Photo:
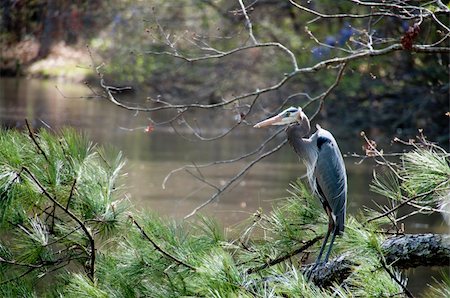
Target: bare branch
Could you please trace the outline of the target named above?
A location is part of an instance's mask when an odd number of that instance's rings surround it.
[[[246,26],[249,32],[249,35],[251,40],[253,44],[258,44],[258,43],[253,33],[253,27],[250,19],[247,13],[246,7],[244,6],[243,1],[244,0],[239,0],[239,3],[241,7],[242,11],[246,21]]]
[[[251,111],[255,104],[260,94],[256,94],[254,99],[253,100],[249,105],[249,109],[248,110],[243,117],[242,117],[237,121],[229,128],[224,132],[216,136],[207,138],[202,136],[184,119],[184,123],[193,133],[200,141],[207,141],[205,142],[214,141],[220,139],[228,135],[237,127],[243,123],[243,119],[241,118],[245,118],[245,116],[251,113]],[[184,138],[190,141],[194,141],[188,138]]]
[[[266,145],[274,139],[278,134],[282,132],[282,130],[278,130],[277,132],[273,134],[263,142],[254,150],[245,154],[243,154],[238,157],[233,159],[223,160],[214,161],[209,163],[198,165],[186,165],[179,168],[175,169],[168,173],[164,179],[162,184],[162,188],[165,189],[166,187],[167,182],[171,177],[174,174],[180,171],[185,170],[191,168],[203,168],[221,164],[227,164],[236,162],[240,161],[257,153],[264,149]]]
[[[74,194],[75,189],[77,181],[77,179],[75,178],[72,184],[72,185],[69,196],[67,202],[66,207],[66,211],[69,208],[71,200]]]
[[[290,3],[297,8],[312,14],[318,17],[326,19],[351,18],[369,18],[375,16],[385,16],[403,19],[407,20],[411,19],[420,18],[420,16],[414,16],[416,15],[409,16],[405,16],[398,14],[387,12],[374,12],[366,14],[324,14],[314,10],[301,5],[296,2],[292,0],[289,0]],[[373,5],[365,4],[363,5],[368,6],[375,6]],[[362,2],[358,1],[358,4],[362,4]],[[403,8],[398,6],[395,8]]]
[[[265,152],[249,163],[237,174],[233,177],[222,187],[216,192],[209,199],[198,206],[190,213],[183,218],[186,219],[193,216],[194,215],[200,210],[210,203],[214,201],[217,197],[225,191],[236,181],[240,178],[247,173],[250,168],[263,159],[279,150],[287,143],[287,139],[285,139],[285,140],[269,151]]]
[[[282,79],[273,85],[268,87],[239,95],[218,103],[210,104],[200,104],[196,103],[184,104],[171,104],[167,103],[157,107],[149,107],[129,106],[118,101],[114,96],[111,91],[112,86],[106,85],[103,75],[99,70],[101,66],[95,68],[100,78],[100,86],[106,91],[107,97],[111,102],[118,106],[128,110],[147,112],[169,109],[184,109],[188,108],[201,109],[211,109],[226,106],[237,101],[253,96],[261,95],[278,89],[295,76],[302,73],[312,73],[333,65],[337,65],[356,60],[368,57],[380,56],[388,54],[396,51],[403,50],[402,44],[394,44],[381,49],[362,50],[343,57],[338,57],[324,60],[310,67],[298,68],[295,62],[295,69],[292,73],[287,73]],[[274,46],[281,47],[280,43],[267,43],[237,48],[221,55],[213,55],[192,59],[188,59],[188,61],[195,61],[214,58],[220,58],[242,50],[258,47],[270,47]],[[426,45],[413,45],[410,51],[421,53],[450,53],[450,47],[434,47]],[[180,58],[187,59],[186,57],[167,52],[154,53],[155,54],[162,54]],[[287,52],[292,53],[289,49]]]
[[[345,61],[341,66],[339,70],[336,78],[333,84],[324,92],[311,100],[305,105],[302,107],[305,108],[309,106],[309,105],[318,100],[320,100],[320,104],[316,111],[312,114],[310,118],[311,120],[315,118],[317,116],[321,109],[325,99],[339,84],[343,75],[345,68],[347,63]]]
[[[201,50],[206,51],[212,51],[217,54],[209,54],[202,56],[192,57],[188,57],[184,55],[177,53],[176,54],[169,52],[162,52],[148,51],[144,52],[145,54],[160,55],[165,55],[170,56],[184,60],[188,62],[196,62],[205,60],[218,59],[235,54],[236,53],[254,48],[277,47],[286,53],[290,57],[291,61],[294,66],[294,70],[298,68],[297,60],[293,52],[286,47],[282,44],[277,42],[269,42],[265,43],[259,43],[235,48],[231,50],[223,52],[216,49],[210,48],[201,48]]]

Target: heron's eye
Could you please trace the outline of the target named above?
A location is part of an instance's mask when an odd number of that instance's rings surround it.
[[[287,117],[291,116],[290,115],[290,112],[286,112],[285,115]]]

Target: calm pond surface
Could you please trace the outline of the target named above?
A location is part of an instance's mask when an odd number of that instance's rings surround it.
[[[144,129],[149,123],[145,115],[132,113],[103,100],[80,98],[89,94],[89,90],[82,84],[69,84],[52,81],[28,79],[0,78],[0,123],[3,128],[22,128],[26,117],[34,127],[42,127],[48,125],[54,129],[69,126],[85,132],[98,144],[111,144],[123,152],[128,161],[126,168],[128,175],[126,182],[132,203],[139,208],[153,211],[172,218],[180,219],[210,197],[214,191],[184,171],[174,174],[167,182],[166,189],[161,188],[164,178],[171,171],[184,165],[194,163],[198,165],[216,160],[232,159],[257,148],[268,132],[249,128],[244,128],[217,142],[191,142],[176,134],[168,127],[156,127],[152,133],[145,133]],[[287,196],[288,185],[306,172],[289,146],[285,146],[282,150],[254,166],[251,171],[234,185],[232,189],[202,211],[215,217],[226,227],[239,223],[260,208],[269,211],[274,199]],[[348,212],[353,215],[365,206],[374,206],[373,201],[381,199],[367,189],[372,178],[373,164],[368,161],[356,166],[354,158],[345,158],[349,183]],[[448,228],[440,215],[433,216],[416,216],[406,223],[406,233],[448,233]],[[242,162],[208,168],[204,173],[208,180],[220,186],[244,167],[249,160]],[[439,268],[419,269],[407,273],[410,279],[409,286],[415,293],[432,281],[432,277],[440,278]],[[336,136],[342,152],[360,152],[362,141],[356,136]],[[65,96],[60,93],[55,86],[63,92]],[[331,127],[323,123],[324,128]]]

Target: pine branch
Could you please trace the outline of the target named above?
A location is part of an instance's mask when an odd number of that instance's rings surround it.
[[[44,157],[47,162],[50,163],[48,158],[46,154],[41,147],[37,141],[31,128],[27,119],[25,119],[25,121],[29,135],[33,142],[35,144],[39,151]]]
[[[190,269],[195,271],[194,267],[182,261],[176,257],[167,252],[157,245],[155,241],[151,239],[145,231],[137,222],[131,215],[129,217],[132,221],[134,225],[138,228],[144,237],[152,244],[154,248],[166,257],[174,261],[179,264],[184,266]]]
[[[27,167],[22,167],[23,171],[27,173],[32,180],[36,183],[43,194],[57,206],[60,208],[79,225],[89,240],[91,252],[90,253],[90,266],[88,274],[89,278],[94,282],[95,262],[96,257],[95,248],[95,243],[94,239],[84,223],[74,214],[59,202],[53,197],[51,195],[43,186],[39,181]]]

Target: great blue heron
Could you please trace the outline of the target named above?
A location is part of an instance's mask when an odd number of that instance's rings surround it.
[[[254,127],[259,128],[265,127],[271,125],[287,125],[286,132],[288,140],[296,152],[301,158],[306,165],[308,181],[313,192],[317,194],[328,216],[329,220],[328,230],[314,265],[309,271],[308,278],[314,270],[320,263],[321,258],[331,233],[332,235],[329,246],[324,259],[325,264],[327,262],[336,236],[344,231],[344,227],[346,212],[347,190],[347,180],[345,167],[342,156],[335,139],[331,133],[317,125],[317,131],[309,137],[310,129],[310,121],[301,108],[291,107],[273,117],[257,123]]]

